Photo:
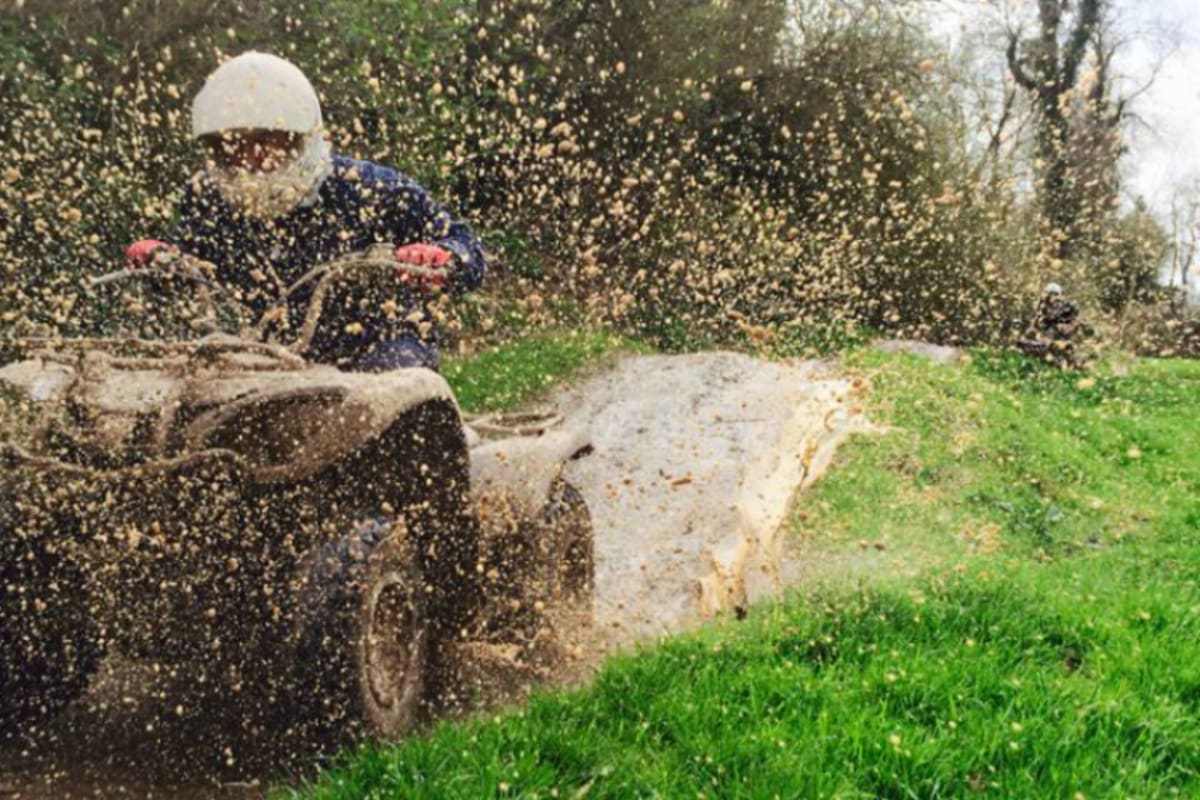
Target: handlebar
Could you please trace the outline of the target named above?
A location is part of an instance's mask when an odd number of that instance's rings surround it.
[[[217,273],[216,266],[208,261],[184,254],[179,254],[164,258],[156,258],[152,266],[144,268],[125,268],[89,278],[89,286],[93,288],[122,281],[130,278],[169,277],[181,277],[211,289],[220,290],[209,278]]]
[[[363,251],[354,252],[340,258],[314,266],[288,287],[284,293],[284,297],[289,297],[297,290],[314,279],[321,278],[332,270],[351,271],[366,268],[386,267],[390,269],[433,280],[446,278],[445,269],[433,268],[397,261],[394,256],[394,247],[389,244],[376,244]]]
[[[285,290],[280,302],[285,302],[296,290],[313,281],[317,282],[312,292],[304,318],[295,340],[288,348],[297,355],[307,350],[316,332],[328,291],[337,282],[345,277],[374,272],[381,275],[394,276],[398,273],[406,273],[414,276],[445,280],[446,271],[397,261],[394,256],[395,248],[391,243],[370,245],[366,250],[353,253],[312,268]]]
[[[279,311],[298,290],[316,280],[295,341],[285,348],[297,356],[309,348],[321,316],[324,300],[331,286],[347,277],[375,273],[394,277],[399,272],[431,282],[446,281],[446,270],[399,262],[394,258],[395,246],[388,243],[381,243],[312,267],[293,283],[282,290],[278,298],[245,333],[256,340],[264,341],[271,320],[277,317]],[[180,277],[237,304],[242,305],[212,279],[218,269],[210,262],[183,253],[156,261],[146,269],[125,268],[93,277],[89,282],[90,287],[95,288],[134,278],[165,277]]]

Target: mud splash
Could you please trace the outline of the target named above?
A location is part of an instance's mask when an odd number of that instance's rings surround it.
[[[196,687],[188,687],[184,676],[157,670],[153,666],[111,657],[93,678],[88,693],[40,732],[33,746],[8,745],[0,753],[0,799],[5,800],[73,800],[85,798],[118,798],[200,800],[208,797],[253,800],[266,796],[267,784],[256,774],[264,770],[264,764],[240,764],[243,754],[221,744],[238,736],[231,720],[223,719],[218,705],[197,696]]]
[[[786,516],[793,495],[822,476],[840,443],[853,432],[869,429],[859,401],[866,387],[819,362],[777,363],[728,352],[677,356],[635,356],[551,398],[565,417],[565,428],[586,432],[595,448],[594,455],[568,464],[566,477],[580,489],[590,509],[595,530],[594,624],[587,626],[572,618],[558,651],[567,656],[553,664],[524,662],[496,647],[473,659],[486,701],[501,705],[521,698],[531,683],[577,683],[615,649],[680,631],[778,592],[806,571],[795,568],[796,550],[785,545]],[[261,798],[272,783],[297,781],[297,773],[272,762],[268,747],[225,752],[223,742],[238,738],[217,709],[174,705],[189,693],[179,678],[136,663],[114,659],[96,676],[89,693],[50,726],[37,749],[0,751],[0,798]]]

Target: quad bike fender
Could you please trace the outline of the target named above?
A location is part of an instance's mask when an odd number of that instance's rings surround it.
[[[518,436],[479,445],[470,450],[470,469],[472,498],[486,535],[497,530],[509,530],[515,525],[536,515],[546,503],[553,483],[559,477],[565,463],[588,454],[592,448],[590,440],[583,433],[567,430],[543,432],[540,436]]]
[[[401,415],[429,401],[455,402],[447,381],[431,370],[415,368],[375,374],[342,372],[332,368],[319,367],[299,373],[273,373],[247,378],[237,393],[240,397],[198,417],[188,425],[184,435],[187,451],[218,448],[236,451],[250,463],[252,479],[261,482],[304,479],[361,449],[363,444],[384,434]]]
[[[38,358],[13,363],[0,367],[0,385],[4,385],[22,394],[29,400],[35,402],[55,401],[63,397],[75,376],[75,370],[66,365],[43,361]]]
[[[38,427],[50,425],[85,452],[103,454],[97,463],[130,465],[212,450],[232,451],[246,461],[249,480],[262,483],[304,480],[361,449],[364,444],[385,434],[403,414],[430,402],[457,407],[446,380],[431,370],[415,368],[379,373],[349,373],[328,365],[291,365],[286,369],[264,368],[263,358],[251,353],[232,353],[221,363],[191,364],[186,358],[124,359],[91,350],[71,365],[50,359],[33,358],[0,367],[0,391],[28,410],[38,409]],[[65,414],[68,404],[86,411],[81,419]],[[33,431],[31,442],[41,438]]]

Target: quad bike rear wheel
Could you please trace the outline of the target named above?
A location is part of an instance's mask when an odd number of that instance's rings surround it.
[[[581,493],[561,476],[551,483],[545,502],[536,513],[525,519],[500,517],[500,525],[494,521],[483,541],[485,606],[478,627],[478,638],[453,644],[451,657],[457,667],[457,689],[472,705],[487,706],[500,703],[510,703],[526,696],[532,687],[555,679],[572,663],[580,643],[586,641],[590,629],[594,580],[594,537],[590,513]]]
[[[595,570],[594,557],[594,537],[590,512],[582,495],[574,485],[560,477],[552,486],[549,500],[541,516],[540,524],[553,531],[558,550],[556,561],[558,574],[557,579],[560,594],[565,600],[578,604],[590,604],[594,591]]]
[[[429,633],[423,598],[425,590],[416,558],[402,525],[374,521],[358,525],[350,534],[321,548],[303,576],[298,593],[295,650],[297,680],[292,689],[304,716],[303,725],[323,739],[347,734],[392,739],[410,730],[415,724],[423,697]]]
[[[556,613],[568,609],[577,610],[590,603],[594,584],[594,555],[593,530],[589,510],[580,492],[565,479],[558,478],[551,485],[546,502],[537,514],[488,539],[486,549],[489,607],[487,627],[492,638],[508,639],[513,636],[519,642],[531,642],[544,636]]]

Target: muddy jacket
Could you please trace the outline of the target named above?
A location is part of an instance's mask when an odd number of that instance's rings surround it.
[[[380,241],[401,244],[424,242],[439,245],[454,254],[450,291],[462,293],[480,286],[486,268],[480,243],[466,224],[456,220],[420,186],[391,168],[335,155],[333,169],[313,200],[280,219],[267,222],[236,215],[202,174],[189,183],[180,204],[178,223],[166,240],[186,253],[214,263],[218,270],[218,281],[234,292],[257,316],[267,309],[281,293],[313,266]],[[356,309],[350,318],[324,318],[307,356],[314,360],[354,369],[375,371],[415,365],[437,368],[437,333],[421,296],[415,290],[399,313]],[[316,281],[306,284],[289,299],[287,326],[299,326]]]
[[[1040,303],[1038,311],[1037,328],[1040,333],[1055,339],[1063,339],[1068,338],[1073,334],[1075,325],[1078,319],[1078,307],[1073,303],[1067,300],[1052,298],[1044,298]]]

